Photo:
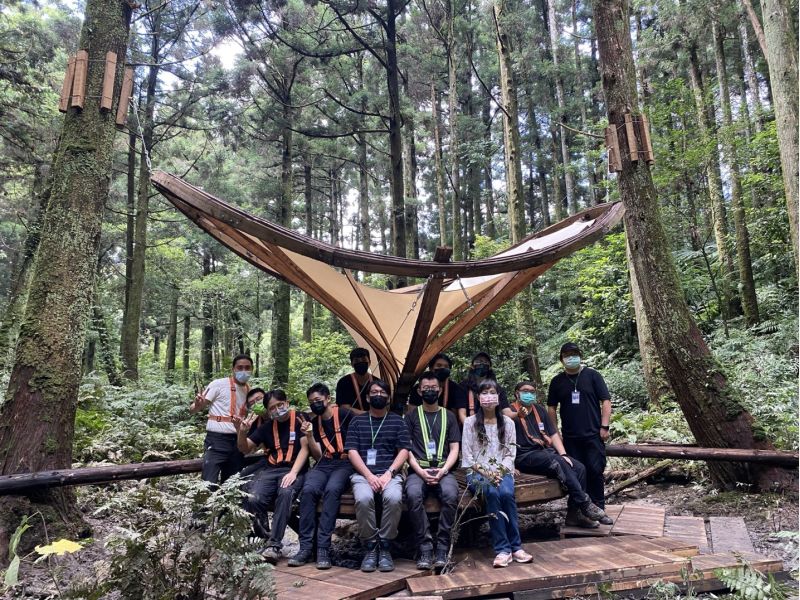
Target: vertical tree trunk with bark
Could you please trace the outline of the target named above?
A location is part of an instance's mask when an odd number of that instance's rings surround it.
[[[306,235],[313,238],[313,197],[312,174],[312,165],[307,160],[304,164],[304,188],[305,210],[305,221]],[[303,312],[302,338],[304,342],[311,342],[312,338],[313,320],[313,300],[310,295],[305,294]],[[260,316],[257,311],[257,315],[260,321]],[[369,232],[367,228],[367,236]]]
[[[88,0],[78,48],[88,49],[89,57],[84,109],[70,108],[64,118],[61,136],[53,161],[51,194],[42,225],[28,296],[5,400],[0,411],[0,475],[68,468],[72,461],[72,450],[82,354],[93,295],[102,221],[112,169],[113,143],[116,132],[114,120],[115,110],[101,111],[99,106],[107,51],[118,55],[114,98],[118,97],[121,85],[131,12],[128,4],[107,0]],[[41,511],[52,534],[61,524],[78,522],[81,518],[74,505],[74,493],[67,487],[37,493],[34,506],[23,496],[2,498],[0,509],[0,540],[7,540],[19,521],[19,515]],[[5,543],[0,543],[0,555],[5,556]]]
[[[558,222],[564,218],[564,203],[562,194],[560,177],[556,174],[560,163],[560,158],[558,150],[559,127],[551,121],[550,127],[551,139],[551,151],[553,170],[552,182],[553,186],[553,201],[555,209],[555,221]]]
[[[749,101],[752,105],[755,130],[759,132],[763,129],[764,115],[764,110],[760,96],[760,90],[756,74],[755,65],[750,47],[745,15],[741,15],[739,22],[739,27],[738,29],[741,42],[740,46],[745,80],[747,88],[747,95],[743,99],[745,105],[747,104],[749,95]]]
[[[418,223],[418,201],[416,181],[417,173],[417,161],[414,117],[413,112],[405,116],[405,130],[403,155],[404,173],[404,189],[406,196],[405,202],[407,239],[406,255],[410,258],[418,259],[420,254],[420,247]],[[408,89],[405,94],[408,95]]]
[[[392,253],[396,256],[406,258],[406,233],[402,155],[402,136],[401,132],[402,120],[399,79],[399,68],[397,56],[397,43],[396,20],[399,12],[396,0],[387,0],[386,11],[385,31],[386,70],[389,105],[389,144],[391,168],[390,173],[393,233],[392,244]],[[397,287],[403,287],[405,283],[405,277],[397,277]]]
[[[170,310],[168,331],[166,357],[165,361],[166,379],[167,383],[173,383],[175,379],[176,358],[177,346],[178,322],[178,309],[179,291],[177,287],[173,291],[170,304]]]
[[[622,170],[618,175],[619,194],[626,208],[624,220],[644,309],[651,327],[654,342],[666,375],[698,444],[709,447],[766,448],[771,444],[755,436],[752,416],[743,408],[737,391],[729,387],[726,377],[710,351],[692,318],[682,292],[667,237],[662,225],[658,200],[649,167],[643,160],[632,164],[629,154],[622,152]],[[613,125],[624,123],[624,114],[639,114],[635,70],[631,45],[627,0],[593,0],[593,9],[600,56],[601,75],[609,122]],[[758,483],[768,488],[779,472],[765,469],[750,470],[744,463],[715,463],[707,463],[714,481],[722,487],[734,487],[739,483]],[[620,148],[626,148],[625,127],[620,130]]]
[[[495,218],[495,208],[493,184],[492,169],[492,157],[488,155],[484,157],[483,177],[483,193],[486,199],[486,210],[487,236],[491,239],[497,238],[497,228]],[[486,148],[491,147],[491,112],[490,99],[487,94],[483,97],[482,119],[483,125],[484,143]]]
[[[189,379],[190,343],[191,327],[191,318],[188,314],[183,317],[182,351],[182,380],[184,384],[188,384]]]
[[[439,218],[440,246],[448,246],[447,227],[446,193],[441,134],[441,122],[440,113],[441,96],[436,86],[435,82],[431,82],[432,121],[434,148],[434,162],[437,202]]]
[[[457,61],[458,61],[455,31],[456,5],[456,0],[446,0],[445,5],[446,13],[447,35],[446,46],[448,70],[448,119],[450,139],[449,159],[450,169],[449,179],[452,194],[451,213],[453,260],[464,260],[464,247],[462,233],[462,195],[460,177],[459,133],[458,128],[458,92]]]
[[[214,373],[213,353],[215,333],[214,324],[213,298],[210,292],[206,291],[203,295],[202,304],[202,322],[200,361],[200,367],[203,374],[204,381],[210,381]],[[212,271],[213,254],[205,248],[202,252],[202,271],[204,277],[210,275]]]

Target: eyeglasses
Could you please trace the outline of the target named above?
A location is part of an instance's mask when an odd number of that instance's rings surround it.
[[[388,397],[388,395],[385,391],[381,390],[379,391],[370,391],[370,395],[379,396],[384,396]]]
[[[421,388],[420,388],[422,392],[434,391],[438,392],[441,389],[437,386],[426,386]]]

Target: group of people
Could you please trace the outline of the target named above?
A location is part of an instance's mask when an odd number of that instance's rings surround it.
[[[254,533],[267,540],[263,556],[273,562],[280,560],[283,538],[295,500],[299,494],[299,550],[288,561],[289,566],[301,566],[312,560],[316,543],[316,568],[331,568],[331,540],[342,494],[352,485],[358,531],[365,549],[361,571],[393,571],[391,550],[405,502],[418,550],[417,567],[425,570],[446,565],[460,496],[458,482],[452,471],[461,463],[469,491],[482,497],[488,514],[496,568],[533,559],[522,547],[514,489],[515,474],[524,473],[556,477],[568,494],[567,525],[592,528],[613,522],[604,512],[603,472],[611,411],[610,394],[600,373],[582,364],[579,346],[569,342],[562,346],[559,357],[564,369],[550,383],[544,409],[541,392],[531,380],[517,383],[510,399],[493,372],[490,355],[481,351],[473,357],[467,379],[457,384],[451,377],[452,361],[446,354],[437,354],[419,378],[402,416],[390,410],[391,386],[369,373],[370,352],[360,347],[349,353],[353,371],[337,381],[335,403],[325,383],[314,383],[306,392],[310,416],[294,408],[282,389],[265,390],[247,386],[254,365],[247,354],[234,357],[231,376],[215,380],[192,401],[191,412],[209,409],[202,476],[213,485],[237,473],[248,475],[246,508],[253,516]],[[436,532],[432,529],[423,503],[431,494],[439,500],[440,510]],[[245,468],[244,457],[261,447],[264,455]],[[259,403],[267,409],[262,416],[251,409]],[[563,438],[558,432],[559,416]]]

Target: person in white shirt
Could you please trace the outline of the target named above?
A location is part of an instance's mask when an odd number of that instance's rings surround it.
[[[192,414],[208,408],[202,472],[202,479],[213,484],[224,482],[228,478],[242,469],[244,457],[237,447],[237,430],[233,423],[233,417],[245,417],[247,410],[247,395],[249,391],[248,381],[252,374],[253,362],[250,356],[242,354],[233,358],[231,374],[227,377],[213,380],[202,393],[197,394],[189,409]]]

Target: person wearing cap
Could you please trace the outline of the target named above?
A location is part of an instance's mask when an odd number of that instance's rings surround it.
[[[452,360],[447,354],[438,353],[428,363],[429,372],[434,374],[439,383],[440,393],[438,400],[438,405],[451,411],[454,415],[458,415],[459,410],[467,408],[467,395],[465,389],[459,384],[451,379]],[[418,388],[421,383],[413,388],[409,396],[408,413],[412,412],[416,407],[423,406],[422,395]]]
[[[553,378],[549,385],[547,402],[549,416],[557,428],[559,421],[555,408],[559,409],[563,443],[568,455],[582,463],[586,470],[586,490],[595,505],[604,509],[604,472],[606,464],[606,454],[605,443],[609,436],[611,414],[612,410],[610,394],[603,378],[597,371],[581,364],[581,351],[575,343],[569,342],[561,347],[559,357],[564,370]],[[606,516],[598,520],[604,524],[612,524],[612,520]]]
[[[247,383],[251,376],[253,368],[253,361],[249,355],[241,354],[233,358],[230,376],[213,380],[202,392],[198,393],[189,408],[190,413],[195,413],[208,408],[202,470],[202,480],[214,484],[221,483],[242,469],[244,457],[237,447],[237,431],[232,418],[243,418],[247,412],[247,395],[251,389]]]
[[[566,525],[587,528],[598,528],[599,520],[606,516],[604,511],[593,503],[586,492],[586,471],[582,463],[568,455],[561,439],[543,405],[537,402],[537,385],[531,381],[521,381],[515,385],[515,401],[511,406],[515,413],[515,422],[517,446],[515,466],[521,473],[551,477],[557,479],[568,493]]]
[[[479,407],[478,396],[478,389],[483,380],[491,380],[495,383],[499,401],[499,408],[504,415],[513,418],[513,412],[510,408],[506,391],[497,382],[496,374],[492,369],[492,359],[488,353],[481,351],[473,356],[468,376],[460,384],[466,392],[466,401],[463,407],[458,410],[459,421],[463,427],[465,420],[470,416],[476,414]]]
[[[411,410],[405,417],[411,444],[411,449],[408,460],[410,468],[405,487],[409,517],[419,552],[417,568],[421,570],[444,567],[448,560],[451,541],[451,531],[455,518],[459,497],[458,483],[451,471],[458,461],[461,431],[455,414],[439,404],[442,395],[439,376],[431,370],[420,375],[419,383],[422,405]],[[435,553],[432,533],[423,502],[430,495],[439,499],[440,509]]]
[[[353,349],[349,356],[353,371],[339,379],[336,386],[336,403],[339,407],[349,409],[356,415],[364,414],[369,408],[368,404],[367,391],[374,377],[368,372],[371,358],[368,349],[359,347]]]

